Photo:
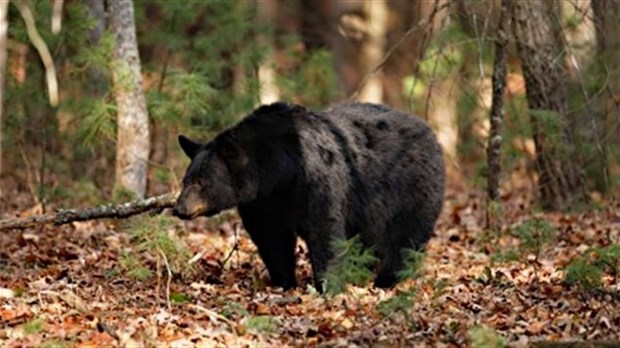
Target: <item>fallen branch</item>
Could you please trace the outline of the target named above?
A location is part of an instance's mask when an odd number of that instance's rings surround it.
[[[162,195],[134,201],[118,205],[114,205],[108,204],[80,210],[74,209],[61,210],[54,214],[50,214],[38,215],[25,218],[20,218],[0,220],[0,231],[11,229],[22,229],[43,224],[49,224],[60,225],[78,221],[83,221],[104,218],[115,218],[119,219],[128,217],[150,211],[162,211],[163,209],[172,207],[178,196],[179,192],[175,192]]]

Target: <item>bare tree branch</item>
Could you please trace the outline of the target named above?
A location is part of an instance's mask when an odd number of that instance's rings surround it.
[[[36,225],[47,224],[61,225],[77,221],[84,221],[105,218],[125,218],[143,213],[149,211],[160,211],[166,208],[172,207],[178,196],[179,192],[173,192],[167,194],[134,201],[118,205],[113,205],[109,204],[80,210],[74,209],[61,210],[54,214],[50,214],[38,215],[25,218],[21,218],[0,220],[0,231],[12,229],[22,229]]]

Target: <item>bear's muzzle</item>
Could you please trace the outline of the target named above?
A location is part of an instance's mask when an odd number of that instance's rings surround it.
[[[175,205],[173,208],[173,215],[181,219],[188,220],[193,219],[197,217],[206,213],[208,209],[208,206],[206,202],[200,198],[200,195],[194,190],[188,189],[184,189],[177,200]]]

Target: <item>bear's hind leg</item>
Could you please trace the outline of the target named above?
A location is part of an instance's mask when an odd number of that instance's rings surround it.
[[[407,251],[414,250],[422,250],[428,240],[433,229],[433,225],[420,223],[420,220],[416,219],[416,214],[412,212],[401,214],[390,221],[387,226],[387,231],[384,235],[390,238],[384,242],[384,255],[381,260],[377,275],[374,282],[375,287],[382,288],[390,288],[394,286],[401,280],[398,273],[407,267],[404,260]]]
[[[397,251],[391,251],[390,255],[386,255],[380,264],[377,276],[374,281],[374,286],[378,288],[390,288],[394,286],[398,281],[397,272],[403,268],[403,262],[401,252]]]

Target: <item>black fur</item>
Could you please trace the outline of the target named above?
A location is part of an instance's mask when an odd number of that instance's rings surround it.
[[[392,287],[397,281],[397,272],[403,267],[402,248],[421,249],[429,239],[443,204],[445,174],[441,150],[431,129],[419,118],[379,105],[355,103],[336,104],[321,112],[313,112],[299,106],[277,103],[261,107],[236,125],[220,134],[208,144],[197,145],[180,135],[180,143],[192,161],[184,179],[184,189],[174,209],[176,215],[183,218],[214,214],[222,210],[237,206],[245,227],[256,245],[270,274],[273,285],[288,288],[295,286],[295,239],[298,234],[308,245],[316,285],[318,289],[332,255],[330,246],[333,239],[349,238],[358,234],[365,245],[373,248],[380,260],[375,285],[379,287]]]

